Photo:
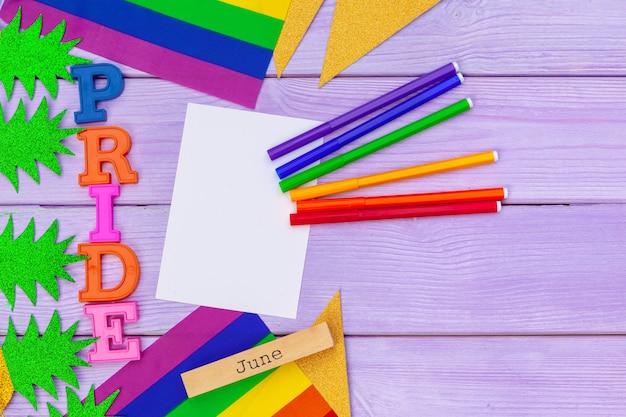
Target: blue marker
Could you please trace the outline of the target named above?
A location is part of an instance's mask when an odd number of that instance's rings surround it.
[[[463,76],[459,73],[452,77],[408,99],[396,106],[365,122],[345,133],[292,160],[275,169],[280,179],[282,179],[298,171],[315,162],[370,132],[422,105],[463,83]]]

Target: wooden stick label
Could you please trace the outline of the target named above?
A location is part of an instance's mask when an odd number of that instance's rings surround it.
[[[327,349],[333,347],[334,343],[328,324],[324,322],[320,324],[253,348],[181,374],[188,397],[194,397],[232,383],[255,375]]]

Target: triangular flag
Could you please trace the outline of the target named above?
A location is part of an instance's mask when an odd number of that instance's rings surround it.
[[[287,13],[284,24],[274,51],[274,59],[278,77],[280,77],[301,41],[322,4],[324,0],[292,0]]]
[[[324,322],[328,324],[335,343],[334,347],[308,357],[295,361],[339,417],[347,417],[351,416],[345,345],[343,327],[341,300],[340,291],[337,292],[324,310],[316,320],[314,325]]]
[[[441,0],[398,0],[391,2],[384,0],[337,0],[329,39],[320,81],[321,86],[411,22],[439,2]]]

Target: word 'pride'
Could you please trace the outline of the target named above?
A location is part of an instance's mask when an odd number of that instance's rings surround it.
[[[126,155],[131,151],[131,136],[119,126],[90,127],[76,135],[84,144],[84,172],[78,175],[79,186],[88,186],[89,196],[95,199],[96,211],[96,228],[89,233],[90,243],[78,244],[78,253],[87,256],[85,288],[79,292],[78,301],[91,304],[84,305],[84,313],[92,319],[93,336],[99,338],[88,356],[89,363],[138,360],[141,354],[140,338],[124,338],[123,323],[138,321],[137,302],[113,302],[127,299],[135,290],[139,282],[140,268],[136,254],[131,248],[121,243],[121,233],[113,227],[113,198],[120,196],[120,184],[138,183],[138,174],[131,167]],[[74,113],[76,124],[107,121],[106,110],[97,108],[97,102],[114,99],[122,93],[124,83],[121,71],[112,64],[90,64],[71,67],[71,74],[78,82],[81,110]],[[123,270],[118,285],[111,288],[103,288],[103,255],[113,255],[121,261]],[[103,163],[111,164],[118,182],[112,183],[111,173],[103,171]],[[96,78],[105,78],[104,87],[96,88]],[[102,143],[106,140],[114,144],[104,149]]]

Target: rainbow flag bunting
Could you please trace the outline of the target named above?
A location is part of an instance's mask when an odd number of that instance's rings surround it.
[[[194,311],[144,351],[140,361],[130,362],[97,389],[95,393],[96,402],[100,402],[119,388],[120,392],[107,414],[123,417],[183,417],[199,415],[206,417],[241,417],[245,416],[266,417],[330,417],[338,416],[305,374],[294,362],[193,398],[187,397],[180,374],[187,371],[269,341],[276,339],[258,315],[201,307]]]
[[[103,2],[75,0],[5,0],[0,13],[0,17],[7,23],[22,7],[22,28],[30,26],[41,13],[44,18],[43,33],[47,33],[62,20],[68,22],[64,40],[82,38],[81,48],[119,63],[130,66],[170,81],[252,108],[255,104],[284,21],[281,9],[287,10],[290,0],[260,0],[253,2],[240,1],[234,4],[216,0],[195,1],[191,0],[108,0]],[[264,13],[265,8],[272,13]]]

